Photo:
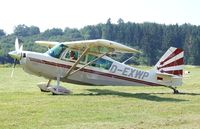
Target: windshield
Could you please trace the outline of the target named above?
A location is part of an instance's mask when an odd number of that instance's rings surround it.
[[[57,45],[47,51],[46,53],[51,56],[55,58],[59,58],[64,50],[68,47],[64,46],[66,45],[60,44],[58,45]]]

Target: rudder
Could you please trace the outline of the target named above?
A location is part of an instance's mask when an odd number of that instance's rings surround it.
[[[166,73],[174,75],[181,76],[182,78],[183,72],[184,56],[184,51],[182,49],[173,47],[170,47],[157,63],[155,66],[157,70],[158,71],[162,73]]]

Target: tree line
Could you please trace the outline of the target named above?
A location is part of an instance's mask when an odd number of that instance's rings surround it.
[[[164,53],[170,46],[181,48],[185,51],[185,59],[184,57],[185,64],[196,65],[200,65],[200,26],[193,25],[189,24],[178,25],[178,24],[173,25],[169,25],[153,23],[146,22],[144,23],[124,22],[123,19],[119,19],[117,23],[115,24],[111,22],[111,19],[108,19],[106,23],[102,23],[95,25],[88,25],[80,29],[72,28],[67,27],[63,30],[59,28],[48,29],[41,33],[39,27],[35,26],[27,26],[23,24],[16,26],[13,33],[8,35],[3,31],[5,30],[0,29],[0,64],[11,63],[12,59],[8,55],[8,51],[14,50],[14,46],[15,38],[18,37],[20,41],[24,46],[24,50],[35,51],[40,52],[44,52],[48,49],[34,44],[34,41],[39,40],[45,40],[62,42],[67,41],[87,40],[94,39],[106,39],[118,42],[123,44],[137,49],[143,52],[140,54],[135,54],[133,58],[128,62],[130,63],[146,65],[154,65]],[[125,60],[131,54],[125,54],[118,56],[119,60]]]

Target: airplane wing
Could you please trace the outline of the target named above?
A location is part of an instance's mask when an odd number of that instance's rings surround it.
[[[133,48],[123,45],[119,43],[103,39],[98,39],[94,40],[88,40],[76,41],[64,42],[62,43],[70,48],[76,49],[80,49],[88,47],[90,48],[89,52],[93,52],[104,53],[110,50],[111,50],[115,52],[126,53],[134,53],[138,52],[141,53],[141,52]],[[50,48],[58,44],[59,44],[59,42],[43,41],[37,41],[34,43],[41,45],[41,46],[45,46],[49,48]]]
[[[134,53],[138,52],[141,53],[141,52],[133,48],[123,45],[119,43],[103,39],[97,39],[95,40],[86,40],[80,41],[64,42],[63,44],[71,48],[81,49],[82,48],[87,47],[91,48],[90,51],[99,51],[101,53],[106,53],[104,52],[108,49],[112,49],[115,52],[130,53]]]
[[[56,45],[60,43],[59,42],[45,41],[35,41],[35,43],[40,45],[43,46],[50,48],[51,48]]]

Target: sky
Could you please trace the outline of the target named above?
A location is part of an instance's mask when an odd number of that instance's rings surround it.
[[[39,27],[41,31],[45,31],[47,29],[56,28],[60,28],[64,29],[66,27],[75,28],[79,29],[87,25],[95,25],[99,23],[106,23],[107,19],[110,18],[112,23],[117,23],[118,18],[122,18],[125,23],[129,21],[139,23],[148,22],[152,22],[164,24],[176,24],[176,23],[180,25],[185,23],[189,23],[193,25],[200,25],[200,0],[0,0],[0,29],[2,29],[8,34],[14,32],[14,27],[20,24],[24,24],[28,26],[33,25]]]

